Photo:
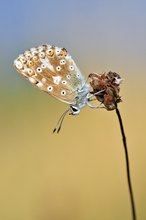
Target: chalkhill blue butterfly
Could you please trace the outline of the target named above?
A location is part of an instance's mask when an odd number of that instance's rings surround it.
[[[93,96],[90,92],[90,86],[87,82],[83,76],[72,58],[65,48],[60,48],[46,44],[35,48],[32,48],[22,54],[14,61],[14,65],[19,73],[20,73],[32,84],[44,91],[48,93],[59,100],[66,103],[70,106],[68,110],[64,112],[64,113],[60,118],[54,130],[58,133],[61,127],[63,119],[68,112],[72,115],[78,115],[83,107],[88,106],[92,108],[101,108],[101,106],[92,106],[90,102],[92,101]],[[100,91],[96,92],[100,94]]]

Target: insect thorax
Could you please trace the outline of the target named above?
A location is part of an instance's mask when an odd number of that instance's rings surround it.
[[[89,86],[87,83],[80,89],[79,89],[77,94],[76,99],[75,97],[76,102],[75,104],[70,106],[71,110],[71,112],[74,116],[75,115],[79,114],[80,110],[87,105],[88,99],[89,98],[87,98],[90,91]]]

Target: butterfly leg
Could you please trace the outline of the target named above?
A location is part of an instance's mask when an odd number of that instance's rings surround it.
[[[95,93],[91,94],[89,93],[87,96],[87,105],[91,108],[95,109],[100,108],[106,108],[103,106],[101,106],[102,102],[101,104],[97,106],[94,106],[90,103],[95,100],[96,100],[95,96],[103,92],[104,91],[106,90],[102,90],[100,91],[99,91]]]
[[[54,134],[56,131],[58,134],[62,126],[63,121],[66,115],[70,110],[70,108],[68,109],[62,114],[57,123],[53,131]]]
[[[97,92],[92,94],[89,93],[87,96],[88,100],[89,99],[105,91],[106,90],[101,90]]]
[[[91,102],[87,101],[87,105],[91,108],[94,109],[101,108],[105,108],[105,107],[100,105],[96,106],[94,106],[91,104],[89,103]]]

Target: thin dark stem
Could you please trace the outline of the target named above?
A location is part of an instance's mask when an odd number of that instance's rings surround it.
[[[129,190],[130,197],[131,203],[132,215],[132,219],[134,220],[138,219],[136,217],[136,213],[135,204],[133,192],[132,187],[130,174],[130,170],[129,159],[127,145],[126,138],[124,130],[124,128],[122,120],[119,109],[117,107],[116,109],[116,113],[119,121],[121,132],[122,135],[124,148],[125,152],[126,166],[127,174],[127,178]]]

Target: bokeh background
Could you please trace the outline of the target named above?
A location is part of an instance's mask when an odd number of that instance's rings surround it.
[[[146,124],[146,14],[146,1],[139,0],[88,0],[84,1],[72,0],[24,0],[26,1],[16,0],[10,1],[1,1],[0,8],[0,91],[1,98],[0,103],[0,137],[0,219],[5,220],[93,220],[97,219],[106,220],[131,220],[131,212],[126,175],[124,154],[118,121],[115,112],[108,112],[104,110],[94,110],[87,108],[83,109],[78,117],[67,116],[64,121],[63,128],[59,135],[52,134],[52,130],[61,114],[66,110],[67,106],[32,86],[13,68],[13,60],[26,49],[46,43],[64,47],[68,50],[85,76],[94,71],[100,73],[111,70],[120,74],[125,79],[121,87],[121,93],[123,101],[119,106],[123,119],[127,137],[133,187],[136,203],[138,219],[142,220],[146,219]]]

